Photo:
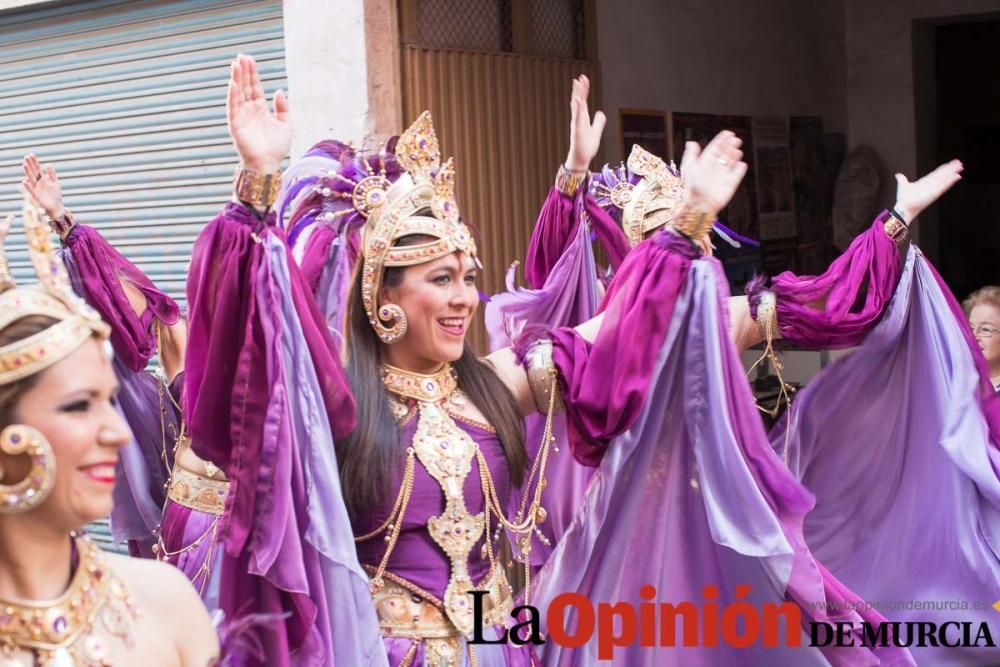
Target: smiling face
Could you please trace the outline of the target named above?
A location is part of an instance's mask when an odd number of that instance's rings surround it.
[[[435,260],[403,269],[401,280],[395,281],[387,272],[386,283],[381,292],[381,303],[399,305],[404,311],[407,321],[407,332],[397,343],[383,346],[383,358],[391,365],[417,373],[434,373],[445,363],[456,361],[463,353],[466,334],[479,302],[476,284],[478,270],[473,259],[464,253],[456,252]]]
[[[54,487],[49,497],[29,513],[32,519],[60,529],[73,530],[110,513],[119,449],[130,441],[130,431],[114,406],[118,383],[103,343],[92,337],[71,354],[40,373],[30,387],[21,394],[6,417],[9,422],[34,427],[47,439],[55,455],[56,471]],[[11,484],[22,480],[27,470],[26,457],[0,453],[0,467],[4,468],[2,483]],[[9,424],[0,422],[0,429]]]
[[[982,301],[974,306],[969,315],[970,325],[978,343],[992,370],[996,370],[1000,365],[1000,308],[990,302]]]

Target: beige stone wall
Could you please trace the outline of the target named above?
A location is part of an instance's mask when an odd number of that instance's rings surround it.
[[[399,129],[401,104],[398,92],[399,53],[395,14],[395,0],[285,0],[285,31],[286,65],[294,126],[292,157],[298,157],[319,139],[333,138],[361,145],[374,143]]]

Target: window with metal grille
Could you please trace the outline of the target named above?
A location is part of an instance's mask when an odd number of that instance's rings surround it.
[[[456,49],[493,52],[512,52],[580,60],[586,59],[586,11],[585,0],[417,0],[409,2],[400,0],[401,31],[405,42],[423,47]]]
[[[582,0],[530,0],[533,53],[549,56],[585,60],[585,14]]]

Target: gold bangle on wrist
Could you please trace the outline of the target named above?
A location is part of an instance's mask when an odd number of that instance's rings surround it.
[[[705,211],[691,207],[687,207],[677,218],[673,224],[674,229],[692,241],[697,241],[705,236],[710,232],[714,219],[714,215]]]
[[[258,208],[269,209],[275,202],[281,186],[281,173],[280,169],[272,173],[260,174],[241,165],[237,167],[237,173],[235,177],[234,188],[236,196],[240,201]]]
[[[577,191],[586,178],[589,172],[585,169],[581,171],[575,171],[568,169],[563,163],[559,168],[555,183],[555,188],[562,193],[570,197],[574,196]]]
[[[880,220],[883,224],[883,228],[888,237],[899,245],[903,245],[908,237],[909,227],[900,215],[894,209],[888,209],[880,216]]]
[[[69,209],[64,208],[62,214],[57,217],[48,215],[48,220],[50,227],[59,237],[61,241],[65,241],[71,231],[77,222],[75,217]]]

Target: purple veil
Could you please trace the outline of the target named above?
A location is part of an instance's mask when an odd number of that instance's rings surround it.
[[[621,417],[636,409],[639,414],[627,430],[610,441],[582,505],[539,576],[534,604],[544,610],[559,593],[576,592],[595,603],[626,601],[638,608],[642,586],[654,586],[658,602],[703,602],[703,586],[716,586],[720,609],[734,602],[743,587],[751,587],[745,600],[753,604],[793,602],[800,611],[802,622],[880,620],[813,558],[802,535],[803,519],[812,506],[812,495],[794,479],[770,447],[728,332],[725,302],[728,292],[719,263],[711,258],[696,259],[690,244],[662,232],[640,253],[659,263],[658,277],[642,278],[650,273],[644,266],[624,268],[616,279],[629,276],[636,301],[657,297],[664,307],[654,317],[667,319],[666,335],[654,359],[651,385],[616,392],[611,400],[624,410],[569,414],[596,434],[594,418]],[[905,650],[856,647],[822,651],[807,647],[808,637],[802,637],[802,647],[765,648],[758,644],[746,648],[708,647],[644,649],[637,642],[614,653],[615,665],[726,665],[733,664],[812,665],[913,664]],[[599,368],[583,370],[588,374],[603,373],[611,383],[624,372],[620,368],[646,363],[641,341],[629,346],[627,335],[617,331],[609,340],[622,341],[624,348],[601,351]],[[591,665],[598,659],[594,641],[576,649],[564,649],[550,641],[544,646],[545,665]],[[584,395],[570,397],[578,405],[608,403],[598,388],[586,385]],[[561,353],[556,358],[563,375],[577,372]],[[627,313],[615,310],[612,302],[604,317],[616,318]],[[805,629],[789,627],[782,631],[798,637]],[[572,616],[566,624],[571,633],[578,619]],[[593,349],[601,345],[604,326]]]
[[[816,508],[806,518],[805,533],[810,546],[838,578],[867,599],[882,602],[882,613],[892,621],[989,622],[996,641],[1000,628],[992,604],[1000,598],[1000,495],[999,402],[989,382],[984,361],[958,304],[918,249],[911,247],[900,282],[886,314],[857,350],[828,368],[796,395],[787,455],[792,470],[816,496]],[[977,665],[1000,664],[1000,649],[930,647],[911,649],[921,664]],[[771,439],[776,448],[784,448],[785,432],[776,430]]]
[[[587,224],[578,224],[569,243],[546,276],[543,285],[537,289],[518,288],[515,284],[515,265],[507,272],[507,291],[493,296],[485,309],[485,320],[492,350],[508,347],[521,336],[525,327],[541,325],[547,328],[575,326],[593,317],[600,301],[596,276],[596,266]],[[548,484],[543,493],[543,503],[548,515],[541,529],[549,543],[553,545],[565,529],[580,503],[593,470],[576,461],[567,447],[554,454],[549,463]],[[541,441],[545,422],[543,415],[532,415],[524,420],[526,441],[533,444]],[[566,442],[566,424],[564,415],[559,415],[554,419],[553,432],[558,442]],[[544,544],[536,542],[533,551],[533,560],[544,558],[548,551]],[[577,220],[582,212],[582,200],[578,196],[572,204],[577,207]]]

